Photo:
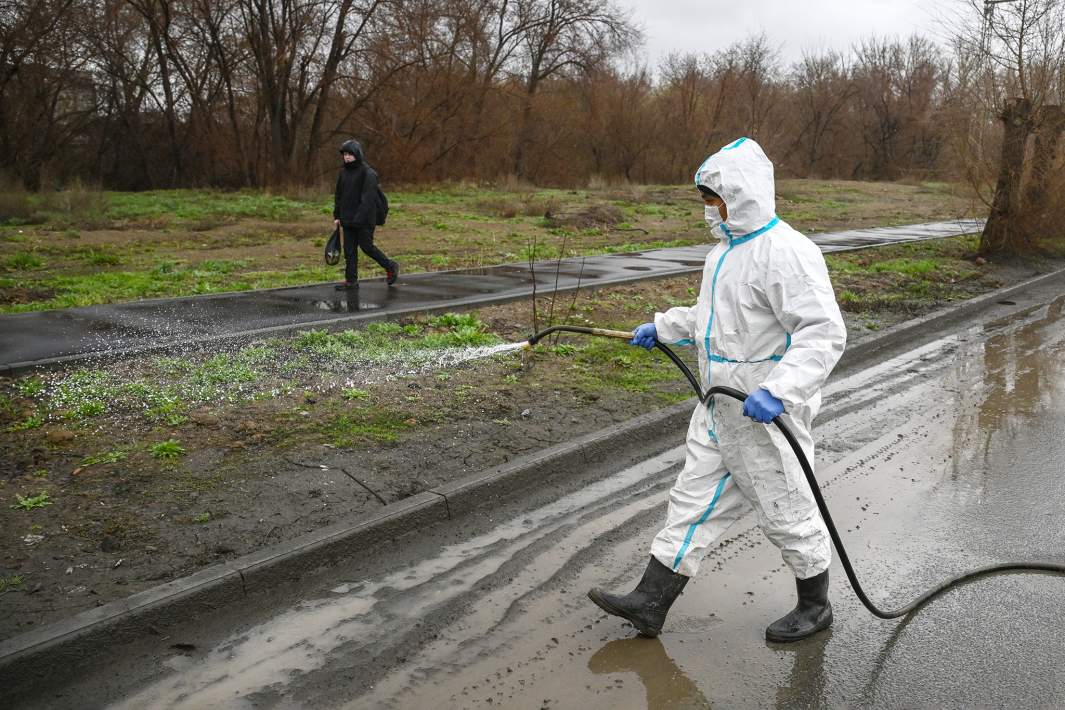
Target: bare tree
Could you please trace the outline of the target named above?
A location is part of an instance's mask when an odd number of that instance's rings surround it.
[[[845,57],[837,52],[830,52],[820,55],[806,55],[792,68],[792,79],[795,92],[798,131],[795,135],[791,150],[801,156],[801,171],[804,176],[816,176],[831,141],[842,133],[845,110],[856,93]]]
[[[633,44],[640,37],[624,13],[607,0],[519,0],[520,23],[525,29],[522,37],[524,54],[522,58],[524,91],[519,114],[513,164],[514,174],[521,178],[526,177],[525,163],[527,150],[534,132],[533,104],[536,93],[545,80],[571,70],[588,71],[605,61],[619,48]]]
[[[1016,0],[1011,2],[966,0],[971,12],[959,30],[956,51],[963,63],[976,64],[980,70],[963,78],[972,84],[967,88],[988,120],[996,116],[1002,128],[993,196],[988,200],[990,212],[981,240],[981,250],[985,253],[1015,253],[1029,250],[1035,245],[1036,237],[1024,212],[1044,212],[1045,204],[1025,204],[1022,191],[1030,140],[1038,127],[1042,127],[1040,143],[1044,150],[1051,145],[1056,152],[1059,141],[1053,134],[1065,128],[1057,119],[1065,64],[1065,3],[1061,0]],[[1026,195],[1031,199],[1042,199],[1046,177],[1057,157],[1054,152],[1035,156],[1036,187]],[[971,168],[969,173],[978,187],[987,179],[986,175]]]

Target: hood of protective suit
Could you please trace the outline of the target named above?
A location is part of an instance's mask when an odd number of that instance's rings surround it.
[[[757,142],[748,138],[740,138],[724,147],[706,159],[695,173],[695,184],[704,186],[721,196],[727,208],[728,216],[721,228],[712,231],[716,234],[729,238],[739,237],[760,230],[775,218],[775,187],[773,166]]]

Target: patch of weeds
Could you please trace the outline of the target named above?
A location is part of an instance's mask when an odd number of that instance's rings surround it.
[[[229,385],[237,383],[255,381],[260,376],[253,368],[226,354],[222,353],[212,357],[190,370],[189,375],[193,382],[200,385]]]
[[[187,371],[189,364],[189,360],[185,358],[173,357],[160,357],[155,359],[153,365],[163,373],[169,375],[178,375]]]
[[[113,266],[121,264],[123,261],[120,256],[109,250],[91,248],[81,254],[81,258],[87,263],[96,266]]]
[[[175,425],[183,423],[187,418],[184,413],[188,410],[189,405],[174,387],[157,385],[138,380],[128,384],[123,388],[125,393],[133,397],[133,407],[143,408],[145,418],[152,422],[163,422],[169,425]],[[204,394],[216,394],[212,392]]]
[[[549,350],[556,355],[564,357],[569,357],[575,355],[579,350],[575,345],[564,343],[560,343],[550,348]]]
[[[42,268],[45,264],[44,260],[32,253],[20,251],[5,259],[0,264],[4,269],[19,271],[24,271],[38,269]]]
[[[185,450],[176,439],[169,439],[157,443],[150,446],[149,450],[152,456],[159,459],[170,460],[176,459],[185,454]]]
[[[128,457],[128,453],[124,450],[120,449],[114,449],[109,451],[99,453],[88,456],[82,459],[79,466],[83,468],[100,464],[112,464],[124,460]]]
[[[0,576],[0,593],[12,592],[21,590],[24,583],[24,578],[20,575],[13,575],[9,576]]]
[[[522,262],[537,261],[546,261],[558,259],[559,255],[558,250],[545,244],[539,243],[523,246],[513,257]]]
[[[293,343],[293,347],[300,350],[314,350],[329,344],[332,338],[330,333],[323,329],[315,329],[317,330],[303,331],[299,332]]]
[[[47,506],[53,504],[47,491],[41,491],[38,495],[34,496],[24,497],[20,494],[16,494],[16,503],[10,506],[13,509],[22,510],[27,511]]]
[[[468,313],[459,313],[449,312],[442,315],[430,318],[428,322],[431,327],[437,328],[476,327],[481,323],[475,315]]]
[[[577,353],[577,365],[583,388],[600,389],[604,387],[617,387],[634,392],[646,392],[656,383],[675,379],[677,375],[672,365],[655,357],[632,351],[632,347],[617,341],[590,342]]]
[[[253,365],[263,363],[275,357],[277,353],[276,348],[263,344],[258,344],[243,348],[238,352],[237,357],[240,361]]]
[[[388,322],[377,322],[366,325],[365,331],[369,334],[375,336],[385,337],[397,335],[403,333],[403,327],[396,323]]]
[[[449,313],[429,319],[428,324],[435,332],[424,333],[421,326],[416,324],[376,323],[368,325],[364,330],[348,330],[332,333],[323,329],[300,332],[292,342],[292,349],[324,357],[332,361],[367,362],[416,362],[426,360],[430,355],[427,351],[436,349],[478,347],[499,343],[499,337],[487,332],[487,326],[473,314]]]
[[[497,336],[483,331],[483,323],[476,326],[463,326],[451,328],[446,332],[426,335],[421,341],[425,346],[431,348],[447,348],[480,347],[496,344],[501,341]]]
[[[19,380],[16,384],[16,388],[21,396],[31,398],[36,396],[44,390],[45,386],[44,380],[37,376],[33,376]]]
[[[76,420],[98,415],[107,410],[107,403],[116,400],[119,390],[108,373],[102,370],[92,370],[82,368],[61,379],[51,390],[48,407],[54,410],[65,410],[63,416],[68,419]]]
[[[23,431],[38,428],[44,423],[44,415],[37,413],[29,416],[25,419],[10,425],[7,430],[12,432],[17,431]]]
[[[934,259],[907,259],[903,258],[877,262],[870,265],[869,270],[875,273],[897,273],[913,277],[923,276],[940,270],[940,264]]]
[[[211,514],[208,512],[202,512],[193,517],[192,520],[194,523],[201,524],[205,524],[211,520]]]
[[[64,418],[75,421],[100,415],[107,410],[107,406],[103,401],[97,400],[90,400],[79,403],[75,408],[64,411]]]
[[[196,270],[220,274],[227,274],[245,268],[249,263],[245,260],[206,260],[196,265]]]
[[[345,388],[341,393],[342,398],[349,400],[360,400],[369,398],[370,394],[368,391],[356,388]]]
[[[335,446],[346,448],[367,440],[377,442],[394,442],[401,432],[411,426],[409,417],[401,413],[384,410],[357,410],[351,413],[340,415],[332,420],[325,428],[325,432]]]
[[[837,295],[837,300],[841,307],[847,310],[859,310],[864,299],[859,294],[849,290],[842,290]]]

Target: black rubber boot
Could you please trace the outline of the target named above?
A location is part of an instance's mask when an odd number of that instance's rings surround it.
[[[588,597],[607,613],[626,619],[644,636],[655,637],[660,633],[669,609],[676,599],[681,593],[689,578],[683,575],[675,573],[652,556],[642,577],[635,590],[626,595],[614,595],[595,588],[588,592]]]
[[[793,610],[767,627],[766,632],[766,640],[774,642],[794,642],[808,637],[829,627],[833,620],[831,604],[828,599],[829,575],[827,570],[820,574],[808,579],[796,579],[798,598],[798,604]]]

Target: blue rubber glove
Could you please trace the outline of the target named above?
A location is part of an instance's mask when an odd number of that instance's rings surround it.
[[[633,333],[633,338],[630,342],[630,344],[649,350],[653,348],[657,340],[657,331],[654,322],[642,324],[635,329]]]
[[[784,404],[764,388],[759,388],[748,396],[744,403],[743,414],[760,423],[769,423],[784,411]]]

